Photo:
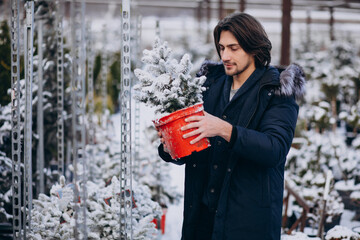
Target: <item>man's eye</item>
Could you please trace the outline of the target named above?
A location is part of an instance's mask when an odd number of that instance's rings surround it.
[[[238,50],[240,48],[238,47],[231,47],[231,50],[234,51]]]

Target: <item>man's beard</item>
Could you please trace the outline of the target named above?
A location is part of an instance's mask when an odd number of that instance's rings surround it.
[[[225,65],[224,67],[226,75],[230,76],[234,76],[242,74],[242,73],[248,69],[251,63],[250,62],[249,60],[246,65],[244,67],[239,70],[236,69],[237,70],[236,72],[231,74],[230,72],[228,75]],[[235,65],[235,68],[238,66],[236,65]]]

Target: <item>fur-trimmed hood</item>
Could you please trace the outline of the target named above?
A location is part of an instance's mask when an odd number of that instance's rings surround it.
[[[304,72],[301,66],[295,63],[293,63],[286,67],[287,68],[281,67],[276,67],[280,75],[279,80],[280,78],[279,86],[275,88],[274,93],[279,96],[290,96],[294,95],[296,99],[302,99],[304,96],[306,88],[306,81]],[[210,74],[215,75],[221,75],[225,73],[224,68],[222,62],[217,62],[206,60],[202,65],[199,72],[197,74],[198,77],[204,75]]]
[[[275,90],[275,94],[277,95],[284,96],[290,96],[294,95],[296,99],[302,99],[305,94],[306,86],[306,81],[304,72],[302,68],[302,67],[295,63],[291,64],[286,69],[282,71],[278,68],[279,72],[281,72],[280,75],[280,86]]]

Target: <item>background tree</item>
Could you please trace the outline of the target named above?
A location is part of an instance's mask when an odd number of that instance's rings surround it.
[[[8,90],[11,86],[11,42],[9,28],[8,24],[6,20],[5,20],[0,23],[0,105],[4,106],[4,105],[8,104],[11,100],[10,96],[7,92]]]

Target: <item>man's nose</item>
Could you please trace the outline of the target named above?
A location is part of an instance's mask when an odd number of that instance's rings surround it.
[[[230,52],[226,49],[224,49],[221,56],[222,61],[226,61],[230,60]]]

